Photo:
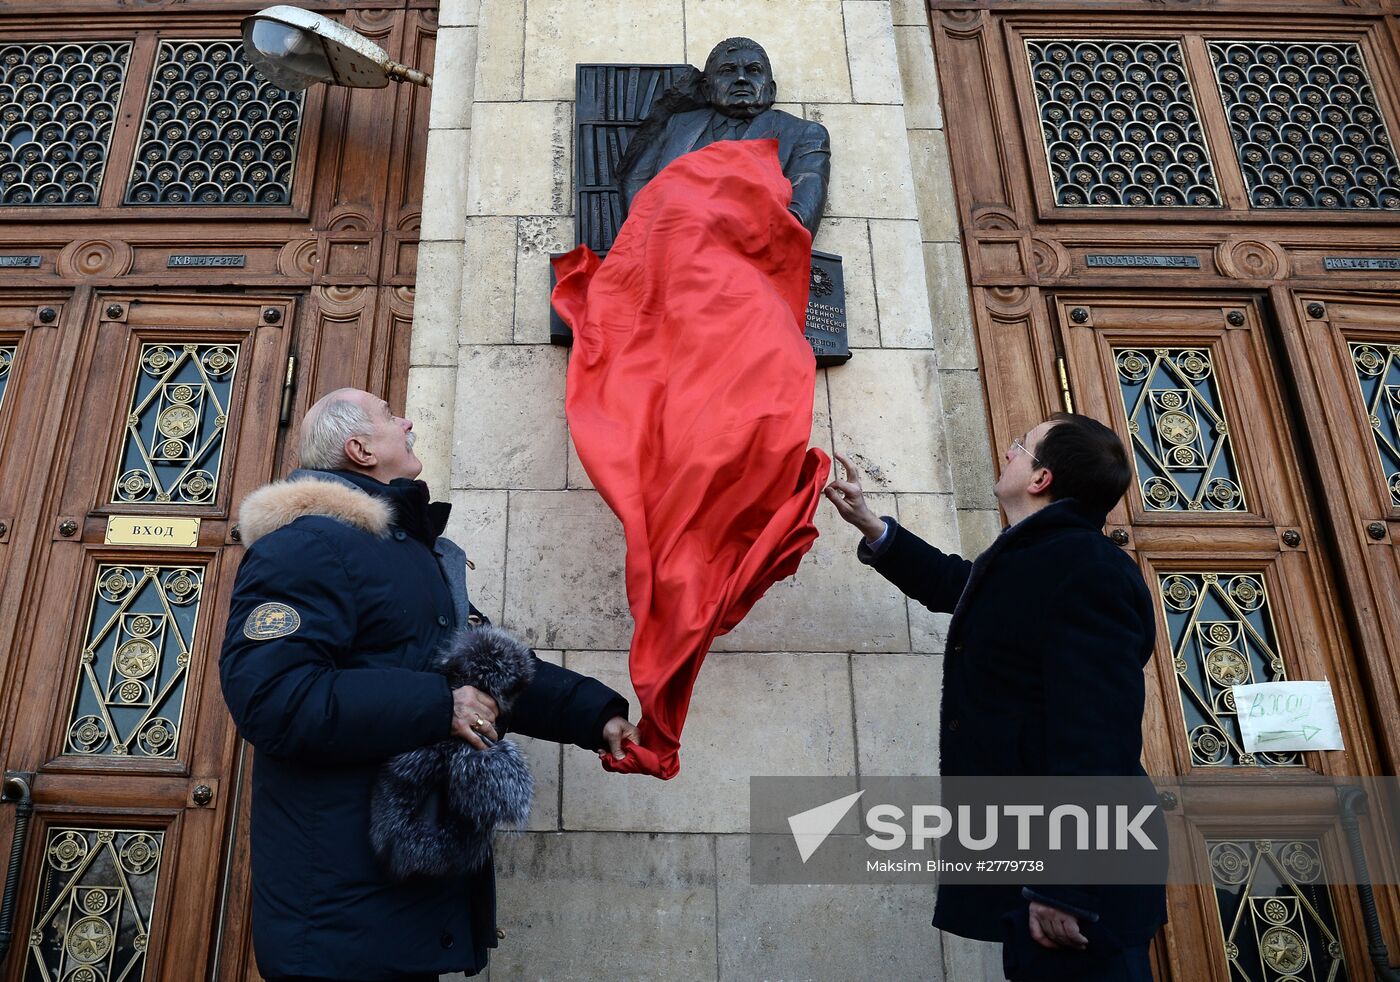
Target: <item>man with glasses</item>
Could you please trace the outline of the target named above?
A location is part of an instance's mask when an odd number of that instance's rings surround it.
[[[944,667],[940,738],[942,776],[1145,776],[1140,764],[1145,666],[1153,649],[1155,626],[1152,598],[1135,563],[1101,533],[1107,514],[1125,493],[1133,474],[1123,444],[1109,428],[1088,417],[1060,412],[1010,443],[994,492],[1010,525],[975,562],[936,548],[888,517],[878,517],[865,502],[857,469],[839,453],[847,478],[831,482],[825,492],[843,518],[864,533],[857,555],[906,594],[934,612],[951,613]],[[939,887],[933,923],[938,928],[973,939],[1003,942],[1007,978],[1150,982],[1149,942],[1166,918],[1164,887],[1157,885],[1078,886],[1074,887],[944,884]]]

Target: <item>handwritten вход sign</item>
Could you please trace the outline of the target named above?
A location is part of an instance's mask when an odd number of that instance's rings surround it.
[[[1325,681],[1285,681],[1232,686],[1232,691],[1245,749],[1248,753],[1344,749],[1339,722],[1330,684]]]

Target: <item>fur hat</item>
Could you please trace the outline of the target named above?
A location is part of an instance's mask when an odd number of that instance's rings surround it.
[[[393,877],[465,875],[490,863],[493,834],[498,827],[522,827],[529,815],[534,783],[524,754],[516,744],[504,739],[482,752],[455,737],[393,757],[381,770],[372,796],[370,832],[374,852]],[[502,714],[533,677],[532,652],[509,634],[492,626],[459,630],[431,667],[446,676],[452,689],[469,684],[494,698]]]

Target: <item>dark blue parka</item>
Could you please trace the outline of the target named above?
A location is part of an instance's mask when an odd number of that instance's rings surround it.
[[[1102,534],[1103,518],[1064,498],[1005,530],[975,562],[940,551],[888,518],[889,533],[874,551],[862,540],[857,555],[909,596],[935,612],[952,613],[944,664],[940,727],[941,775],[948,776],[1137,776],[1147,781],[1140,763],[1145,692],[1143,670],[1154,648],[1155,622],[1152,598],[1136,565]],[[1032,887],[1044,901],[1097,916],[1101,926],[1127,946],[1146,942],[1167,919],[1162,886]],[[939,889],[933,925],[962,936],[989,941],[1003,941],[1002,915],[1026,903],[1021,887],[944,884]]]
[[[422,482],[396,481],[389,485],[349,472],[300,471],[249,496],[240,508],[239,525],[248,548],[235,582],[220,669],[225,699],[240,733],[257,750],[252,782],[253,935],[258,965],[264,977],[304,975],[370,981],[414,973],[478,972],[496,943],[494,877],[490,868],[467,879],[388,880],[372,855],[369,836],[370,799],[378,767],[392,755],[450,737],[453,699],[444,677],[426,669],[431,656],[456,628],[477,614],[467,598],[464,553],[442,534],[449,505],[432,503]],[[614,715],[626,715],[626,700],[597,681],[537,660],[534,680],[497,728],[600,750],[602,726]]]

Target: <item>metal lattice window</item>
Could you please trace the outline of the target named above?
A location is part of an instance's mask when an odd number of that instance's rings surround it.
[[[1175,572],[1158,575],[1158,580],[1192,761],[1195,766],[1245,766],[1302,764],[1297,753],[1248,753],[1244,748],[1231,686],[1286,680],[1284,661],[1279,651],[1263,576],[1257,573]]]
[[[1136,474],[1144,507],[1150,511],[1242,511],[1247,509],[1229,439],[1229,429],[1215,381],[1211,352],[1204,348],[1114,349],[1118,379],[1131,439]]]
[[[126,204],[281,205],[289,203],[305,94],[286,92],[258,74],[244,59],[242,43],[230,41],[166,41],[161,44],[141,128],[140,142],[125,199]]]
[[[1206,840],[1230,979],[1245,982],[1346,982],[1348,977],[1335,916],[1326,884],[1328,877],[1317,839],[1245,840]]]
[[[42,870],[28,942],[30,951],[24,976],[25,982],[99,982],[104,979],[138,982],[143,978],[150,941],[150,928],[164,842],[162,829],[106,829],[50,827],[45,838]]]
[[[9,384],[13,364],[17,351],[17,346],[0,346],[0,408],[3,408],[5,395]]]
[[[237,367],[240,346],[236,344],[176,345],[143,343],[127,418],[126,441],[111,501],[189,504],[209,504],[214,500],[219,481],[229,402]]]
[[[94,205],[97,201],[132,44],[125,42],[101,42],[81,44],[11,44],[0,46],[0,205]]]
[[[1358,45],[1353,43],[1235,42],[1219,41],[1209,45],[1234,142],[1254,208],[1335,209],[1400,209],[1400,169]]]
[[[1381,345],[1353,341],[1349,346],[1366,411],[1374,436],[1391,503],[1394,507],[1400,507],[1400,345]]]
[[[1090,41],[1027,40],[1026,45],[1057,204],[1064,206],[1171,206],[1218,207],[1220,202],[1197,109],[1182,58],[1181,45],[1175,41]]]
[[[172,757],[176,752],[188,671],[204,584],[203,570],[184,566],[134,566],[103,564],[97,568],[86,635],[64,752],[69,754],[162,757]]]

